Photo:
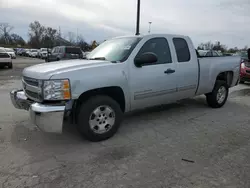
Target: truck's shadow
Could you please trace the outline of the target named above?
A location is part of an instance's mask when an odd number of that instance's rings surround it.
[[[199,114],[203,114],[210,111],[212,109],[207,106],[206,102],[205,97],[197,97],[194,99],[187,99],[180,101],[176,103],[159,106],[146,109],[129,113],[125,115],[124,121],[120,127],[121,131],[111,139],[115,139],[121,135],[128,134],[131,128],[140,130],[145,128],[140,122],[142,121],[159,120],[163,119],[167,117],[178,120],[180,115],[185,116],[190,116],[190,109],[193,109],[192,112],[195,116],[199,116]],[[49,147],[59,146],[66,147],[67,144],[72,145],[78,145],[90,144],[90,142],[84,139],[80,134],[77,129],[75,125],[70,124],[68,120],[65,122],[63,134],[54,134],[44,133],[38,130],[37,131],[31,130],[27,128],[29,123],[27,119],[27,121],[20,122],[13,126],[15,127],[13,132],[12,139],[14,143],[19,145],[23,138],[27,139],[27,143],[34,145],[47,145],[49,149]],[[250,95],[250,89],[243,89],[243,90],[232,92],[229,97],[235,97],[235,95]],[[227,105],[233,102],[228,101]],[[26,144],[22,145],[25,146]]]
[[[66,144],[75,145],[79,144],[81,145],[86,144],[90,144],[90,142],[86,141],[80,134],[77,129],[75,125],[70,124],[68,120],[65,122],[63,134],[56,134],[44,133],[35,128],[32,130],[27,127],[31,126],[28,120],[16,123],[13,133],[12,138],[12,142],[15,144],[25,143],[20,145],[26,146],[26,144],[30,145],[47,145],[49,149],[49,147],[54,147],[55,145],[67,147]],[[187,113],[186,110],[188,108],[196,108],[198,112],[202,109],[210,109],[206,105],[204,98],[198,98],[194,99],[188,99],[180,101],[176,103],[154,107],[142,110],[129,113],[125,115],[124,121],[120,127],[127,132],[140,120],[147,120],[170,116],[174,118],[184,111]],[[121,131],[119,131],[119,135],[115,135],[114,139],[124,133]],[[139,129],[141,128],[137,127]]]

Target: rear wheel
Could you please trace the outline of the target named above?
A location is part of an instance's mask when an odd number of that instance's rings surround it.
[[[229,91],[227,83],[225,81],[221,81],[220,80],[216,81],[214,88],[212,92],[208,94],[206,94],[207,104],[213,108],[219,108],[223,106],[226,103],[228,96]]]
[[[78,120],[77,125],[80,131],[85,138],[90,141],[96,142],[100,141],[105,140],[113,136],[117,131],[119,127],[122,120],[123,114],[121,110],[120,106],[116,101],[111,98],[107,96],[94,96],[96,97],[92,97],[81,105],[79,114],[78,115]]]

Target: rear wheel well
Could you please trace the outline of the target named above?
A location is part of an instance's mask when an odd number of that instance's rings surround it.
[[[227,84],[229,88],[232,84],[233,80],[233,72],[231,71],[225,71],[227,72],[222,72],[217,76],[216,81],[218,80],[223,81],[225,81]]]
[[[107,87],[90,90],[85,92],[81,94],[77,100],[75,100],[73,108],[73,121],[76,122],[77,120],[77,116],[82,103],[83,103],[89,99],[91,97],[98,95],[103,95],[111,97],[113,99],[119,104],[122,111],[123,112],[125,112],[125,97],[123,91],[120,87],[114,86],[110,87]]]

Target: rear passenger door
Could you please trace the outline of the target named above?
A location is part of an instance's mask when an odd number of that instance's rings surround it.
[[[195,54],[195,50],[190,39],[188,39],[176,37],[172,39],[173,44],[176,52],[176,59],[175,59],[177,66],[176,78],[177,80],[177,94],[179,99],[182,99],[194,96],[198,85],[199,75],[198,59],[197,58],[194,54]]]

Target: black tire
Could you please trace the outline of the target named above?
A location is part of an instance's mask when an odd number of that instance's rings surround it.
[[[13,68],[13,64],[11,62],[8,66],[9,69],[12,69]]]
[[[246,82],[242,80],[241,79],[239,83],[242,84],[244,84]]]
[[[219,80],[217,81],[216,82],[214,88],[212,92],[208,94],[206,94],[207,103],[210,107],[215,108],[219,108],[223,106],[226,102],[228,97],[229,89],[227,83],[225,81],[221,81]],[[217,96],[218,92],[221,87],[224,87],[226,90],[226,94],[224,95],[226,95],[223,101],[221,102],[220,102],[217,100]]]
[[[112,137],[117,131],[121,123],[123,117],[123,113],[121,110],[120,106],[116,101],[111,98],[107,96],[98,95],[100,96],[96,96],[92,97],[86,101],[82,104],[79,111],[77,125],[80,132],[82,133],[83,137],[90,141],[95,142],[96,142],[108,139]],[[90,125],[89,123],[89,119],[92,113],[96,108],[100,106],[104,106],[105,105],[111,107],[115,114],[115,121],[113,125],[110,129],[110,130],[104,133],[97,133],[92,130]]]

